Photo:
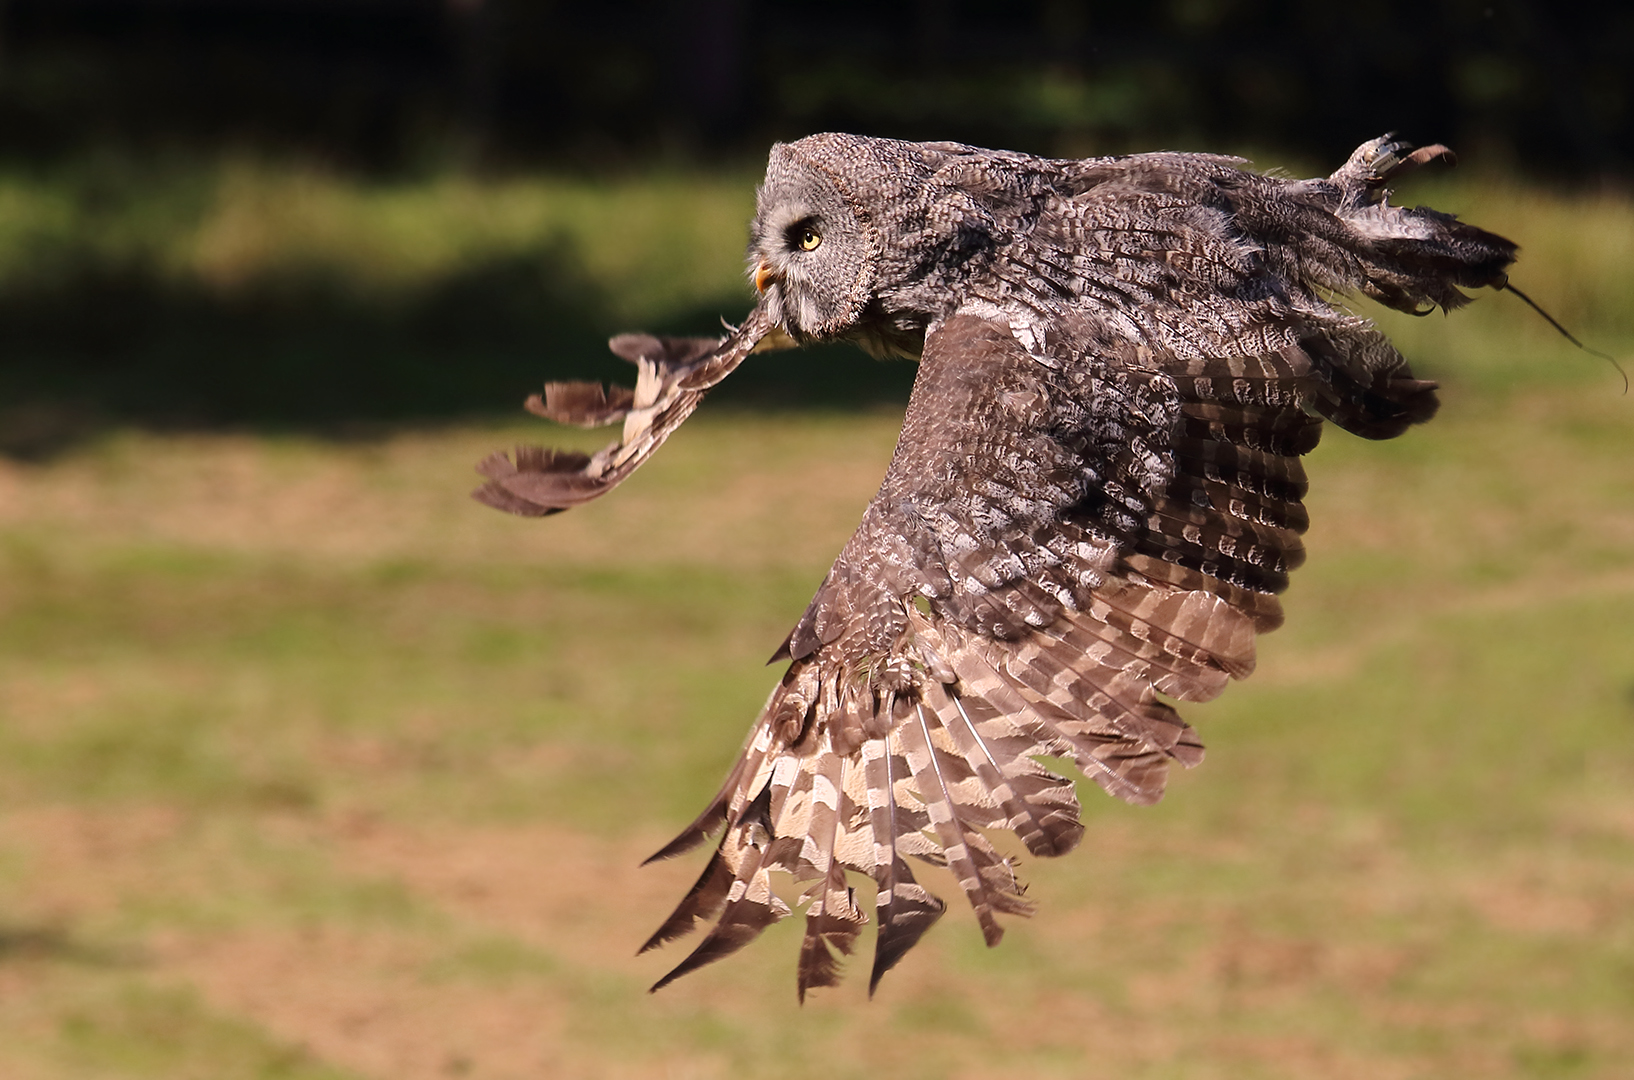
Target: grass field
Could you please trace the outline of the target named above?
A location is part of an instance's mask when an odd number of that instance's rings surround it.
[[[644,989],[682,954],[631,955],[697,874],[696,860],[637,868],[712,792],[776,673],[762,666],[853,527],[888,458],[899,418],[888,411],[778,413],[707,407],[625,488],[605,501],[544,522],[507,518],[470,503],[471,463],[514,441],[598,441],[533,425],[473,423],[398,429],[376,438],[102,428],[53,458],[0,464],[0,1074],[8,1080],[511,1077],[988,1077],[1188,1078],[1626,1077],[1634,1060],[1634,400],[1601,362],[1581,356],[1508,297],[1484,297],[1469,313],[1388,323],[1419,367],[1444,383],[1442,414],[1427,427],[1388,445],[1335,433],[1313,454],[1309,561],[1288,593],[1289,626],[1262,640],[1260,670],[1217,702],[1187,711],[1211,749],[1156,808],[1135,809],[1084,791],[1088,833],[1076,854],[1023,868],[1041,909],[988,951],[959,904],[868,1002],[864,957],[841,988],[797,1006],[792,981],[799,920],[653,997]],[[1571,199],[1492,186],[1410,192],[1510,234],[1527,247],[1516,281],[1607,352],[1634,348],[1634,208],[1612,197]],[[394,246],[423,253],[398,271],[436,277],[408,223],[482,206],[482,190],[460,196],[361,192],[297,178],[232,180],[243,189],[310,181],[311,197],[288,196],[285,214],[358,199],[357,211],[334,212],[345,228],[374,228],[370,199],[426,200],[379,226],[376,255],[392,266]],[[309,258],[367,278],[339,224],[201,244],[225,288],[283,260]],[[739,269],[729,253],[662,265],[685,280],[636,294],[620,318],[660,317],[728,289]],[[572,220],[635,222],[645,189],[585,195],[604,214]],[[726,191],[739,181],[703,181],[683,190]]]

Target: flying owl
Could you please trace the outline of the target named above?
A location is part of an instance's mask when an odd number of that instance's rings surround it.
[[[1159,799],[1171,764],[1197,765],[1204,747],[1168,701],[1205,701],[1254,668],[1254,637],[1283,621],[1277,596],[1302,558],[1306,481],[1300,458],[1317,444],[1324,418],[1368,439],[1392,438],[1435,413],[1437,396],[1371,323],[1334,305],[1335,295],[1358,292],[1411,313],[1466,304],[1463,288],[1504,287],[1515,244],[1434,210],[1391,207],[1386,182],[1407,168],[1452,155],[1441,145],[1415,150],[1389,136],[1364,144],[1327,179],[1290,180],[1246,171],[1240,159],[1174,152],[1062,161],[960,145],[821,134],[773,147],[751,231],[747,263],[760,300],[743,324],[718,340],[618,336],[610,348],[639,367],[634,389],[554,382],[528,406],[543,417],[587,426],[623,422],[622,437],[594,455],[527,448],[486,458],[476,499],[514,514],[546,515],[603,495],[647,458],[718,382],[755,351],[836,340],[920,361],[901,433],[879,493],[775,657],[789,662],[717,796],[655,859],[670,858],[720,836],[696,883],[642,951],[712,923],[699,945],[653,988],[736,951],[792,910],[772,885],[777,871],[794,880],[806,913],[797,991],[835,984],[868,919],[847,872],[873,878],[878,926],[869,992],[944,912],[944,903],[914,880],[908,856],[951,869],[991,946],[1003,935],[997,916],[1031,913],[1013,864],[988,838],[1010,830],[1033,856],[1064,855],[1083,837],[1073,781],[1039,759],[1068,760],[1113,796],[1140,805]]]

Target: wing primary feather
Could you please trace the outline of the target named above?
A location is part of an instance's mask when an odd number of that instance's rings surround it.
[[[752,798],[741,796],[727,801],[727,807],[737,806],[735,817],[703,879],[641,951],[688,932],[699,918],[718,916],[714,926],[691,954],[651,988],[655,991],[694,970],[737,951],[791,911],[771,887],[771,872],[790,868],[810,830],[810,803],[816,760],[786,750],[769,763],[757,766],[753,772],[760,791]]]
[[[1031,906],[1014,893],[992,885],[1008,876],[1007,866],[995,875],[996,864],[1003,861],[985,840],[960,816],[958,797],[950,787],[923,704],[916,704],[912,718],[901,727],[913,776],[950,867],[972,907],[989,948],[998,944],[1004,934],[994,915],[995,910],[1024,915],[1031,913]]]
[[[810,774],[794,754],[784,753],[774,761],[761,782],[761,791],[742,808],[718,851],[731,875],[722,902],[717,901],[713,910],[721,912],[714,926],[691,954],[652,987],[653,992],[692,971],[736,952],[777,921],[790,914],[790,907],[772,890],[770,873],[780,867],[779,854],[788,847],[779,834],[792,832],[786,816],[799,813],[799,801],[795,796],[810,783]],[[701,899],[713,899],[714,893],[706,892]],[[678,920],[674,915],[665,927]]]
[[[810,855],[802,854],[801,868],[814,870],[818,875],[806,915],[806,925],[797,967],[797,993],[802,1004],[809,989],[837,985],[841,974],[836,955],[851,955],[866,918],[856,905],[853,892],[847,884],[844,867],[833,854],[838,831],[843,759],[825,745],[813,779],[812,824],[809,836]]]
[[[703,812],[684,830],[662,848],[642,861],[643,866],[680,855],[704,842],[733,817],[734,802],[740,814],[746,797],[745,777],[755,778],[769,752],[773,739],[773,732],[764,712],[761,720],[752,731],[746,747],[739,755],[718,792]]]
[[[773,833],[772,801],[773,797],[773,786],[768,777],[768,781],[737,817],[733,827],[742,827],[746,825],[760,828],[770,837]]]
[[[725,903],[733,877],[722,852],[717,849],[695,883],[676,908],[660,927],[639,949],[637,955],[643,954],[665,943],[691,932],[699,919],[710,920]]]
[[[1136,805],[1153,804],[1161,797],[1167,758],[1136,744],[1131,754],[1128,737],[1109,733],[1097,735],[1041,697],[1004,674],[1002,661],[996,661],[977,647],[957,651],[955,667],[962,681],[970,681],[1010,722],[1029,732],[1038,744],[1035,753],[1068,757],[1089,777],[1113,796]]]
[[[883,975],[901,959],[945,911],[945,904],[915,881],[909,868],[898,852],[896,838],[897,810],[888,737],[864,743],[862,750],[867,767],[869,808],[875,839],[875,877],[878,887],[876,914],[878,925],[875,951],[868,992],[872,998]]]
[[[649,992],[656,992],[684,975],[732,954],[753,940],[765,929],[789,913],[788,906],[771,890],[769,870],[763,865],[762,850],[744,840],[739,853],[744,856],[746,865],[735,873],[727,894],[725,906],[715,926],[686,958],[651,987]],[[740,838],[735,834],[727,842]]]
[[[1046,857],[1063,854],[1076,846],[1085,830],[1078,818],[1078,805],[1069,782],[1041,768],[1024,755],[1017,755],[1008,771],[1000,763],[968,713],[964,696],[954,688],[943,686],[941,690],[952,707],[956,721],[945,724],[952,735],[965,741],[967,758],[1007,817],[1006,826],[1018,835],[1030,852],[1037,856]],[[1054,806],[1040,816],[1028,799],[1017,794],[1011,782],[1027,778],[1042,789],[1039,793],[1053,796]]]

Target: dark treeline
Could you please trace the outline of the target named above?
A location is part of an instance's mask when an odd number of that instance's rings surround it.
[[[174,184],[181,200],[217,157],[245,152],[390,178],[455,168],[615,170],[647,163],[748,165],[773,140],[825,129],[973,143],[1072,156],[1167,147],[1270,152],[1314,169],[1336,165],[1358,142],[1393,128],[1420,142],[1445,141],[1479,164],[1573,185],[1627,180],[1634,171],[1634,4],[1529,0],[1166,0],[1156,3],[775,3],[763,0],[583,4],[529,0],[0,0],[0,167],[40,173],[77,207],[86,229],[119,228],[120,216]],[[89,243],[27,250],[28,238],[14,241],[26,268],[0,286],[0,455],[48,456],[109,425],[286,427],[350,432],[465,415],[509,415],[542,378],[630,377],[601,343],[624,326],[569,252],[502,253],[382,302],[321,271],[222,288]],[[791,405],[902,401],[913,370],[839,348],[746,367],[716,397]],[[747,302],[735,293],[645,329],[708,334]]]
[[[1325,163],[1386,128],[1453,144],[1532,174],[1560,179],[1626,176],[1634,169],[1634,4],[1602,0],[1563,4],[1542,0],[1169,0],[1152,3],[775,2],[756,0],[584,4],[533,0],[0,0],[0,120],[5,154],[35,160],[109,148],[131,152],[247,147],[317,155],[340,165],[381,171],[461,163],[603,167],[660,156],[696,160],[756,152],[772,139],[832,128],[915,138],[950,138],[1061,155],[1169,146],[1191,148],[1269,147]]]

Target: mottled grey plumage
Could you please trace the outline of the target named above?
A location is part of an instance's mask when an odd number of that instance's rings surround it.
[[[913,880],[905,855],[951,867],[991,945],[1002,935],[994,913],[1028,914],[1012,865],[983,832],[1011,830],[1035,856],[1064,854],[1082,837],[1073,785],[1035,759],[1068,758],[1114,796],[1141,804],[1160,798],[1169,764],[1201,761],[1196,734],[1161,697],[1204,701],[1253,669],[1253,636],[1281,623],[1277,594],[1302,558],[1304,473],[1299,458],[1317,443],[1323,417],[1367,438],[1390,438],[1435,412],[1436,396],[1371,324],[1330,304],[1329,294],[1358,291],[1405,311],[1462,305],[1461,287],[1502,286],[1515,245],[1432,210],[1390,207],[1385,181],[1447,151],[1376,139],[1327,179],[1287,180],[1245,172],[1234,158],[1165,153],[1064,162],[952,144],[916,144],[829,133],[773,148],[748,254],[761,301],[744,325],[718,341],[624,336],[612,347],[641,368],[634,391],[555,383],[530,408],[568,423],[625,423],[622,438],[592,457],[528,449],[487,459],[479,499],[515,513],[549,513],[600,495],[638,466],[714,385],[754,350],[839,338],[922,359],[899,442],[881,490],[778,655],[791,661],[718,797],[657,859],[724,833],[702,876],[647,948],[713,921],[700,946],[657,985],[734,951],[791,910],[770,885],[776,871],[808,886],[798,989],[833,984],[866,919],[845,875],[854,870],[877,883],[874,984],[942,913],[943,904]]]

